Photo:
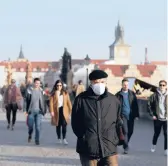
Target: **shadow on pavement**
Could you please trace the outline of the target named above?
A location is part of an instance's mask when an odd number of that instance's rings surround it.
[[[4,155],[2,156],[0,155],[1,162],[7,162],[5,161],[10,162],[18,162],[19,165],[19,162],[27,164],[26,163],[46,164],[50,164],[57,165],[57,164],[64,165],[80,165],[79,163],[79,159],[64,158],[62,157],[52,157],[54,158],[48,157],[41,157],[25,156],[14,156]]]
[[[14,131],[8,130],[7,131],[7,126],[6,121],[2,120],[0,120],[0,145],[14,146],[31,146],[29,147],[35,146],[34,141],[34,132],[32,138],[32,143],[28,143],[28,128],[25,121],[17,121],[15,127]],[[62,144],[57,144],[56,129],[56,127],[55,126],[51,126],[49,121],[43,121],[42,123],[41,130],[40,143],[39,147],[60,148],[62,149],[66,148],[67,149],[74,149],[75,152],[76,140],[76,138],[74,134],[73,135],[71,127],[72,126],[68,125],[67,132],[67,139],[69,143],[67,146],[66,146]]]

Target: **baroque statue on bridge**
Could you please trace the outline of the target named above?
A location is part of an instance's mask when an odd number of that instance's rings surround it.
[[[67,48],[64,48],[64,53],[62,57],[62,66],[61,73],[60,77],[63,82],[67,85],[67,89],[70,90],[72,89],[72,86],[73,82],[72,84],[73,77],[73,73],[71,69],[72,69],[71,56],[69,52],[68,53]]]
[[[11,84],[12,76],[12,68],[11,63],[12,62],[8,61],[7,68],[7,85],[10,85]]]
[[[26,84],[27,84],[32,81],[32,67],[31,62],[28,61],[27,63],[26,72],[25,80]]]

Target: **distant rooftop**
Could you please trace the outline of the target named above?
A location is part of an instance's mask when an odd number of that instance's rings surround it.
[[[157,65],[168,65],[168,61],[151,61],[150,64]]]

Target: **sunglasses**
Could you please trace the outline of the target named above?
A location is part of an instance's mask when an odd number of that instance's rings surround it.
[[[163,84],[158,85],[161,87],[165,87],[167,85]]]

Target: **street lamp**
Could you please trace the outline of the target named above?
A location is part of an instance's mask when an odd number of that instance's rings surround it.
[[[88,79],[88,65],[90,64],[90,60],[91,60],[88,55],[89,54],[87,54],[84,60],[85,60],[86,70],[86,89],[87,89],[89,85],[88,84],[89,80]]]
[[[86,90],[88,87],[88,68],[86,68]]]

